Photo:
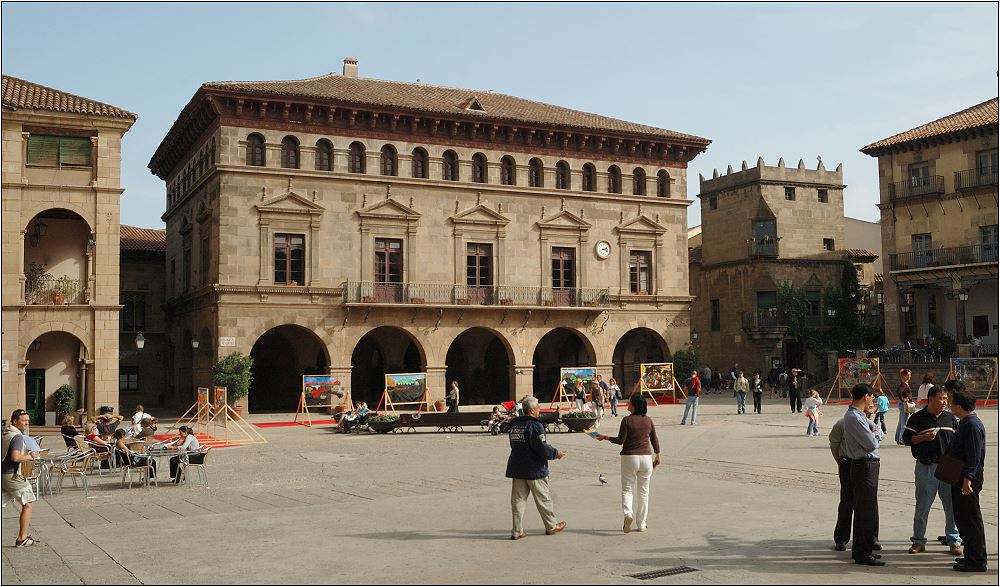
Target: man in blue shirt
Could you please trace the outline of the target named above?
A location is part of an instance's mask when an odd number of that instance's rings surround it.
[[[505,476],[512,479],[511,501],[513,518],[511,540],[517,540],[528,536],[523,530],[522,522],[526,501],[530,493],[533,497],[546,529],[546,534],[551,535],[561,531],[567,526],[564,521],[557,522],[548,485],[548,460],[565,458],[566,453],[556,449],[546,442],[544,425],[538,420],[540,411],[537,399],[529,395],[520,401],[524,414],[514,419],[511,423],[509,433],[509,441],[511,448]]]
[[[884,436],[880,428],[870,421],[864,411],[873,399],[875,393],[871,386],[859,383],[852,388],[852,403],[844,417],[844,435],[841,447],[844,453],[851,461],[851,486],[854,503],[854,511],[852,557],[856,564],[871,566],[885,566],[879,555],[873,553],[878,512],[878,503],[877,496],[880,460],[878,450],[880,443]]]
[[[978,415],[974,413],[976,400],[972,393],[965,391],[964,385],[952,392],[952,412],[961,420],[953,440],[948,449],[948,454],[960,460],[964,463],[962,484],[951,486],[951,495],[956,525],[964,543],[964,557],[956,559],[953,570],[963,572],[985,572],[987,568],[987,556],[984,525],[980,506],[979,495],[983,488],[985,452],[985,429]]]

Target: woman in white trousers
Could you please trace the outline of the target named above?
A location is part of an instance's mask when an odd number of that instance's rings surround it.
[[[645,531],[647,527],[648,501],[651,476],[654,468],[660,464],[660,448],[652,419],[647,416],[647,402],[642,396],[632,395],[629,399],[630,415],[622,419],[618,436],[612,437],[597,435],[597,440],[606,440],[623,446],[621,453],[621,474],[622,504],[624,517],[623,532],[630,533],[634,521],[637,531]]]

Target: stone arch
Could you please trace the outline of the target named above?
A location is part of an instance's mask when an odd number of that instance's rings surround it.
[[[502,334],[491,328],[476,326],[464,330],[456,336],[449,346],[446,355],[446,387],[450,386],[451,381],[457,381],[461,390],[461,403],[483,405],[500,403],[514,398],[513,379],[512,375],[515,358],[511,345]]]
[[[247,401],[249,410],[253,412],[290,412],[296,409],[301,391],[301,375],[328,374],[330,363],[327,345],[313,330],[296,324],[281,324],[266,329],[256,340],[249,354],[255,360],[252,368],[253,380]]]
[[[534,395],[541,401],[551,401],[560,379],[560,367],[571,367],[594,366],[596,362],[596,355],[593,345],[586,335],[575,329],[566,327],[558,327],[551,330],[539,339],[533,354],[533,383]]]
[[[75,391],[74,408],[86,406],[86,394],[92,394],[87,379],[86,371],[80,369],[81,361],[86,360],[88,352],[83,338],[69,328],[48,326],[36,330],[24,346],[25,382],[23,404],[20,397],[17,403],[25,406],[31,415],[30,422],[37,425],[45,424],[45,413],[56,411],[54,391],[62,385],[67,383]]]
[[[621,389],[624,395],[628,395],[639,378],[640,364],[669,362],[670,353],[668,344],[658,332],[649,328],[639,326],[624,333],[617,342],[612,356],[613,364],[612,373]]]
[[[353,401],[366,402],[372,409],[379,403],[384,387],[384,376],[389,373],[425,372],[427,368],[427,353],[414,334],[403,328],[384,324],[367,331],[354,343],[351,358],[351,393]]]

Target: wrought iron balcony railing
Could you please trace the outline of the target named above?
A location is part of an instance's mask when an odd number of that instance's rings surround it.
[[[927,176],[929,177],[914,178],[889,184],[889,196],[890,200],[897,200],[912,197],[944,193],[944,180],[943,176]]]
[[[475,286],[444,284],[410,283],[346,282],[343,291],[344,303],[385,304],[499,306],[593,307],[610,307],[610,294],[608,288],[582,288],[564,289],[530,286]]]
[[[890,271],[898,271],[946,266],[965,265],[981,263],[996,263],[998,259],[998,243],[990,243],[947,248],[930,249],[925,251],[915,251],[890,255]]]
[[[784,312],[777,308],[769,309],[758,309],[748,312],[744,312],[742,316],[742,325],[744,330],[749,330],[773,328],[780,328],[790,326],[790,322]],[[814,315],[806,315],[804,318],[804,326],[807,328],[822,328],[829,325],[827,321],[821,313]]]
[[[751,240],[748,244],[748,254],[750,258],[761,257],[777,257],[779,250],[778,240]]]
[[[990,185],[996,185],[998,182],[998,168],[995,166],[981,168],[955,172],[955,191]]]
[[[62,278],[39,279],[30,283],[25,280],[24,289],[24,303],[36,305],[77,304],[87,304],[88,295],[80,280],[65,277]]]

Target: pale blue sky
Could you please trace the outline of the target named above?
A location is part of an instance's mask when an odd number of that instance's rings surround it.
[[[2,72],[135,111],[140,118],[124,140],[122,223],[160,228],[165,186],[145,167],[164,134],[202,82],[224,80],[297,79],[340,71],[345,55],[359,58],[361,76],[496,91],[706,137],[714,142],[690,164],[688,197],[698,194],[698,176],[762,156],[770,166],[783,156],[789,166],[802,159],[813,169],[820,154],[828,169],[844,163],[847,215],[876,221],[877,174],[874,160],[858,152],[863,145],[998,96],[998,3],[772,4],[298,4],[242,3],[87,4],[5,2],[2,8]],[[690,225],[700,222],[697,205],[690,207]]]

